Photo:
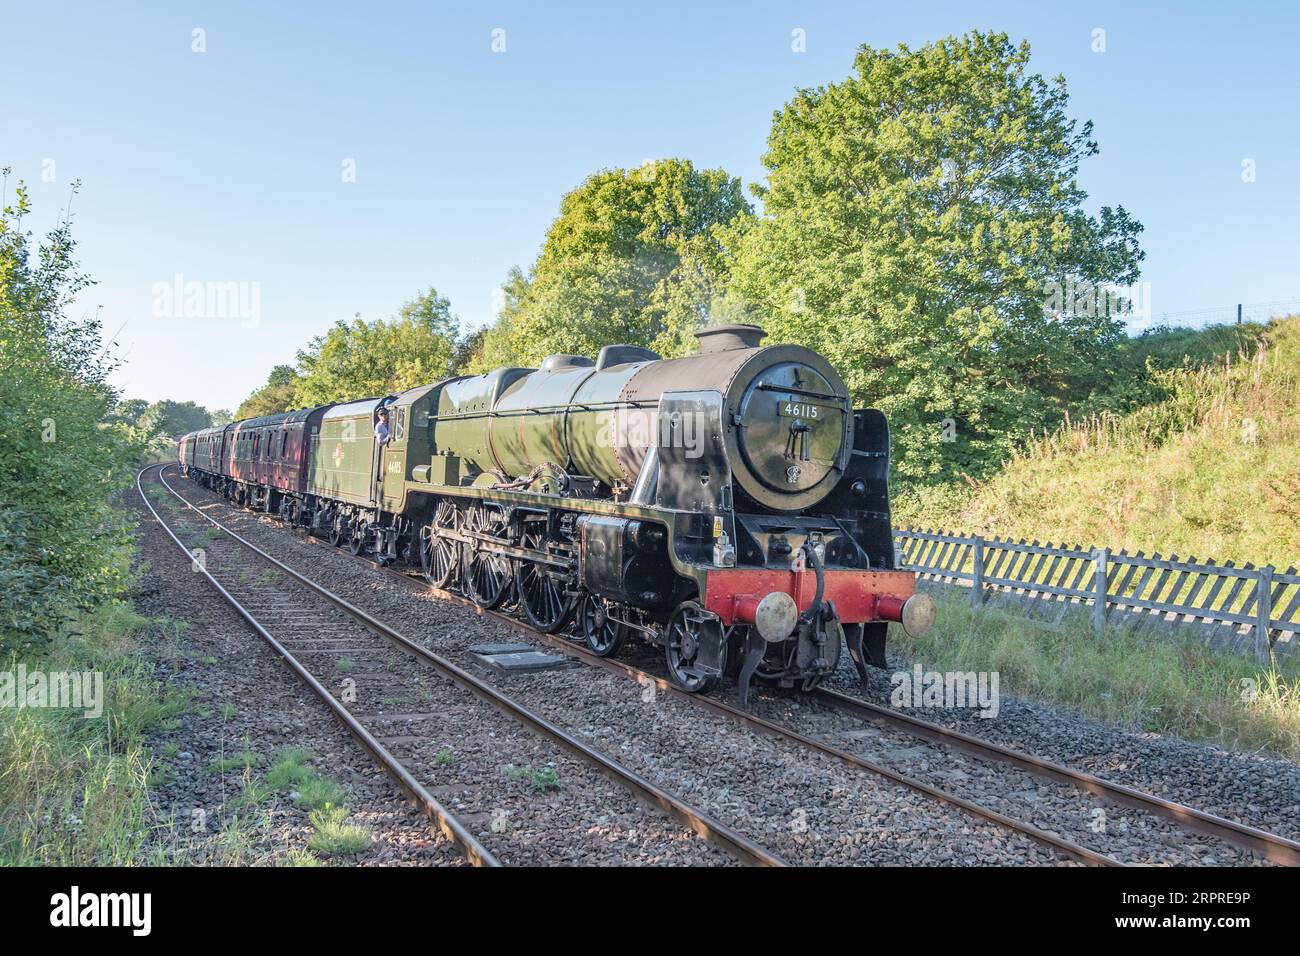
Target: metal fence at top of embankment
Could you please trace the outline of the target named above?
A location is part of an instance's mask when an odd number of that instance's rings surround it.
[[[1215,646],[1252,650],[1259,661],[1266,661],[1270,650],[1291,653],[1300,642],[1300,578],[1294,565],[1285,571],[1228,561],[1221,563],[1120,551],[970,535],[910,527],[894,531],[898,566],[919,573],[925,580],[969,588],[971,603],[978,606],[990,601],[1016,605],[1028,613],[1060,620],[1073,609],[1085,609],[1097,630],[1109,624],[1151,630],[1187,633],[1189,628]]]

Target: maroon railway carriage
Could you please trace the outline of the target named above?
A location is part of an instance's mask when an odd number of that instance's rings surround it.
[[[268,511],[267,504],[271,500],[270,476],[279,471],[280,425],[288,417],[286,412],[235,423],[222,460],[222,475],[233,484],[233,497],[238,504],[255,506]]]
[[[209,427],[189,434],[181,440],[179,452],[180,462],[186,474],[194,473],[215,476],[220,473],[220,462],[226,433],[232,426]]]
[[[245,505],[264,511],[295,510],[307,492],[307,477],[311,462],[312,440],[320,429],[321,417],[330,406],[323,405],[234,423],[222,429],[204,429],[221,434],[206,442],[204,431],[194,434],[200,450],[190,465],[207,479],[208,486]],[[212,450],[211,458],[202,454],[205,447]]]

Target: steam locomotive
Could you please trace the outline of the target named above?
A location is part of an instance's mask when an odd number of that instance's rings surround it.
[[[848,389],[824,357],[797,345],[760,346],[764,331],[752,325],[723,325],[700,331],[698,353],[667,361],[645,348],[610,344],[595,358],[551,354],[537,369],[501,368],[479,376],[456,377],[393,395],[255,418],[188,434],[180,441],[179,462],[185,475],[241,505],[271,514],[378,562],[416,564],[432,586],[459,590],[485,609],[513,603],[532,626],[546,632],[569,631],[597,655],[614,655],[632,634],[662,646],[672,681],[689,692],[703,691],[725,676],[736,678],[743,704],[754,679],[809,690],[835,670],[845,646],[864,681],[868,665],[883,667],[887,625],[895,621],[916,635],[933,625],[934,602],[915,590],[915,575],[895,569],[888,491],[889,427],[877,409],[853,409]],[[390,432],[383,442],[375,436],[379,410],[386,409]]]

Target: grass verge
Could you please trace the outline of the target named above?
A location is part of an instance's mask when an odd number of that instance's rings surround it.
[[[1266,750],[1293,759],[1300,759],[1300,668],[1287,664],[1274,669],[1260,668],[1249,655],[1217,651],[1189,638],[1143,637],[1121,628],[1109,628],[1098,637],[1082,614],[1054,627],[994,607],[972,608],[963,594],[933,593],[939,610],[934,628],[922,638],[910,638],[899,629],[890,629],[895,648],[910,660],[937,671],[998,671],[1001,691],[1026,699],[1068,706],[1090,716],[1140,730],[1210,742],[1224,747],[1253,751]]]
[[[1247,352],[1233,352],[1214,362],[1153,372],[1157,399],[1122,415],[1100,415],[1066,423],[1050,434],[1033,436],[1015,458],[982,483],[899,493],[895,501],[895,523],[941,528],[954,533],[1008,536],[1192,558],[1270,564],[1282,571],[1296,562],[1300,547],[1300,315],[1275,321],[1259,331],[1260,344]]]
[[[15,654],[0,663],[0,669],[15,673],[21,664],[28,673],[93,672],[103,675],[103,713],[87,719],[82,710],[0,706],[0,865],[125,865],[138,862],[153,825],[147,795],[153,760],[143,738],[189,708],[189,697],[154,680],[153,667],[138,654],[139,640],[154,623],[119,602],[74,621],[45,646]]]

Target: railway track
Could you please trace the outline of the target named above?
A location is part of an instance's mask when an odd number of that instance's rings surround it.
[[[658,675],[651,674],[623,661],[599,657],[567,640],[540,632],[502,612],[483,610],[468,599],[451,592],[431,588],[419,576],[384,567],[380,571],[402,581],[407,587],[427,591],[506,625],[538,642],[559,650],[575,659],[642,683],[653,682],[658,690],[695,707],[736,722],[766,736],[786,742],[806,751],[816,752],[863,772],[870,773],[912,791],[933,802],[950,806],[972,817],[1018,833],[1073,861],[1094,866],[1121,866],[1115,859],[1055,834],[846,751],[713,697],[688,694]],[[175,490],[160,473],[160,478],[169,491],[208,521],[276,567],[296,573],[197,508]],[[387,631],[387,627],[341,599],[336,599],[375,626]],[[399,636],[403,648],[413,653],[433,653]],[[445,667],[454,668],[470,681],[482,682],[439,657]],[[329,548],[327,544],[308,536],[306,540],[317,546]],[[376,564],[363,558],[356,558],[369,568],[376,569]]]
[[[1171,821],[1186,831],[1218,839],[1279,865],[1300,866],[1300,842],[1007,747],[846,694],[820,688],[808,699],[820,705],[875,725],[888,727],[951,751],[957,751],[982,761],[1012,766],[1039,779],[1062,784],[1112,803]],[[405,586],[473,610],[570,657],[642,684],[653,683],[659,691],[762,733],[823,754],[911,789],[937,802],[946,803],[969,814],[1016,831],[1081,863],[1103,866],[1122,865],[1113,858],[872,761],[714,697],[686,694],[661,676],[624,661],[596,656],[583,646],[556,635],[545,634],[502,611],[487,611],[460,594],[430,587],[417,572],[405,572],[356,557],[362,565],[402,581]],[[339,553],[323,542],[306,535],[308,543]]]
[[[1030,754],[1010,748],[837,691],[819,687],[809,699],[818,704],[878,726],[884,726],[981,761],[1012,766],[1036,778],[1070,787],[1109,802],[1167,820],[1189,832],[1217,839],[1279,865],[1300,867],[1300,842]],[[686,694],[661,676],[624,661],[597,656],[578,644],[559,636],[543,633],[505,612],[485,610],[460,594],[430,587],[417,572],[405,572],[356,557],[357,562],[402,581],[408,587],[430,593],[499,622],[573,658],[642,683],[653,682],[659,691],[772,736],[790,741],[885,778],[981,818],[1015,830],[1080,862],[1100,866],[1118,865],[1118,861],[1054,834],[920,781],[714,697]],[[326,543],[307,536],[309,543],[328,548]]]
[[[1043,780],[1061,783],[1113,803],[1170,820],[1186,830],[1215,838],[1284,866],[1300,866],[1300,842],[1161,797],[897,711],[831,689],[817,688],[812,694],[812,701],[880,726],[886,726],[949,749],[956,750],[981,760],[1013,766]],[[382,567],[384,572],[486,615],[538,641],[588,663],[641,682],[653,681],[664,691],[759,730],[799,741],[809,747],[874,772],[881,772],[909,786],[935,792],[936,799],[948,799],[978,815],[999,822],[1007,817],[914,780],[751,712],[712,697],[684,693],[662,677],[626,662],[597,656],[578,644],[539,631],[501,611],[485,611],[459,594],[426,586],[418,576]],[[1076,858],[1100,865],[1116,865],[1116,861],[1086,849],[1092,859],[1082,856]],[[1013,821],[1013,827],[1036,837],[1032,826]],[[1049,833],[1047,843],[1059,839]],[[1071,852],[1065,845],[1057,847],[1064,852]]]
[[[193,562],[192,567],[216,590],[316,696],[473,865],[500,866],[499,858],[419,780],[418,774],[383,743],[383,732],[366,725],[384,722],[371,714],[369,721],[350,710],[307,661],[323,657],[336,662],[343,652],[351,665],[383,666],[381,649],[412,657],[486,705],[627,789],[646,804],[660,810],[745,865],[785,866],[778,856],[591,747],[459,666],[413,641],[326,588],[263,551],[189,502],[167,482],[164,466],[149,466],[138,473],[136,483],[140,497],[161,528]],[[156,467],[159,484],[187,508],[221,533],[205,541],[203,559],[199,561],[144,492],[144,475]],[[238,560],[220,560],[232,552],[256,558],[275,579],[251,578]],[[224,583],[211,570],[220,564]]]
[[[643,685],[653,682],[658,692],[668,694],[686,703],[732,720],[767,736],[792,743],[807,750],[818,752],[856,768],[876,775],[920,794],[933,801],[950,805],[970,815],[1017,832],[1076,861],[1087,865],[1108,867],[1123,865],[1112,858],[1037,827],[844,750],[711,696],[686,693],[664,678],[623,661],[600,657],[572,643],[537,630],[500,611],[482,609],[461,595],[424,585],[425,589],[492,618],[546,645],[600,668],[632,679]],[[391,569],[383,569],[418,586],[419,579]]]
[[[1066,784],[1111,802],[1170,820],[1187,830],[1216,838],[1245,850],[1259,854],[1271,862],[1286,866],[1300,866],[1300,842],[1216,815],[1029,754],[845,694],[819,687],[813,694],[817,702],[876,724],[894,728],[945,747],[963,752],[982,760],[1012,765],[1041,779]]]
[[[1110,802],[1170,820],[1188,831],[1218,839],[1282,866],[1300,866],[1300,842],[1084,772],[830,689],[817,688],[810,700],[838,711],[986,761],[1011,765],[1040,779],[1063,784]],[[641,682],[654,681],[661,690],[760,730],[800,741],[810,747],[866,769],[895,776],[894,772],[749,711],[712,697],[685,694],[661,676],[620,660],[599,657],[578,644],[539,631],[501,611],[484,611],[459,594],[426,586],[417,575],[384,568],[387,573],[491,617],[537,641],[607,670]],[[992,821],[1005,816],[966,801],[960,803]],[[1101,865],[1116,865],[1116,861],[1088,849],[1087,854],[1101,858],[1083,860]],[[1014,821],[1014,827],[1033,836],[1034,827]],[[944,791],[937,791],[937,798],[959,799]],[[916,781],[918,788],[936,789]],[[1048,833],[1048,841],[1059,839]]]

